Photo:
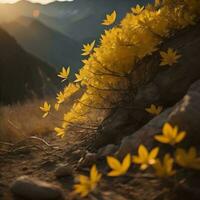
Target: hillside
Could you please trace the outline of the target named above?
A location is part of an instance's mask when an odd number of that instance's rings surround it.
[[[153,4],[146,6],[134,6],[116,26],[115,13],[107,15],[104,24],[109,26],[109,30],[105,31],[96,42],[84,46],[83,52],[84,57],[83,66],[76,75],[75,81],[63,87],[54,100],[47,97],[44,102],[38,101],[27,102],[22,105],[6,106],[0,107],[0,113],[3,119],[0,123],[0,172],[0,199],[7,200],[130,200],[200,200],[200,194],[200,103],[200,0],[156,0]],[[58,76],[64,80],[68,78],[70,69],[63,69]],[[37,115],[45,120],[44,125],[35,116]],[[8,47],[9,42],[0,49]],[[56,124],[53,131],[52,124]],[[23,24],[28,24],[26,19]],[[2,56],[2,60],[6,57]]]
[[[175,47],[179,44],[184,57],[180,65],[168,69],[164,69],[154,72],[155,77],[143,85],[140,85],[135,98],[137,102],[132,109],[122,107],[117,109],[114,114],[114,118],[107,120],[105,128],[106,134],[103,133],[104,139],[99,141],[99,136],[103,139],[101,130],[87,134],[89,130],[83,130],[77,133],[74,129],[68,132],[66,138],[62,138],[56,137],[54,133],[45,134],[40,137],[35,133],[37,137],[31,136],[14,143],[5,143],[0,150],[0,167],[1,171],[0,198],[7,200],[14,200],[13,195],[17,198],[23,196],[25,200],[40,199],[71,200],[77,199],[96,200],[128,200],[132,199],[137,200],[199,200],[200,174],[198,170],[184,169],[177,169],[175,178],[171,177],[160,178],[155,176],[151,168],[144,171],[139,171],[139,167],[134,164],[126,175],[118,177],[106,177],[109,169],[105,161],[105,157],[113,155],[120,160],[125,155],[130,152],[136,155],[139,144],[144,143],[150,150],[155,143],[151,136],[162,132],[161,127],[164,121],[176,122],[182,127],[187,128],[189,138],[192,138],[192,144],[199,146],[199,120],[200,108],[199,104],[200,98],[200,80],[199,59],[200,53],[198,50],[200,46],[200,25],[198,22],[197,26],[185,29],[176,34],[163,44],[164,47],[169,46]],[[98,167],[98,170],[105,174],[102,178],[98,187],[98,192],[94,191],[85,198],[80,197],[74,194],[74,180],[80,174],[88,175],[90,167],[95,163]],[[141,110],[141,103],[145,105],[150,101],[157,100],[167,106],[164,112],[155,117]],[[158,64],[158,55],[155,54],[147,59],[143,59],[140,66],[141,68],[149,66],[154,67]],[[173,147],[160,144],[163,152],[168,149],[172,150]],[[105,145],[101,148],[94,144]],[[124,140],[117,140],[119,135]],[[29,188],[28,193],[23,187]],[[145,126],[138,124],[145,122]],[[185,142],[189,143],[187,139]]]
[[[27,51],[41,59],[53,66],[57,70],[61,68],[62,65],[66,66],[70,65],[72,68],[72,72],[76,72],[80,65],[80,51],[81,45],[75,41],[60,33],[50,28],[38,21],[38,20],[26,17],[18,17],[15,21],[8,23],[2,24],[2,27],[10,33],[26,51]]]
[[[2,29],[0,29],[0,90],[0,104],[10,104],[16,102],[25,100],[27,98],[33,97],[37,97],[41,98],[45,95],[50,95],[55,94],[57,88],[56,84],[58,84],[55,71],[49,65],[26,52],[20,47],[14,38],[13,38],[6,32]]]
[[[34,10],[39,10],[40,14],[37,18],[46,25],[76,40],[81,41],[90,38],[94,39],[103,31],[103,27],[99,26],[102,20],[106,14],[114,10],[116,10],[118,14],[118,17],[117,21],[119,21],[131,7],[136,5],[137,3],[144,4],[149,2],[153,2],[153,0],[123,0],[125,1],[117,0],[112,0],[108,1],[104,0],[77,0],[69,2],[55,2],[45,5],[31,3],[24,0],[22,0],[14,4],[0,4],[0,23],[3,22],[16,20],[18,17],[23,16],[32,17]],[[12,15],[8,14],[12,12]],[[81,34],[79,33],[81,29]]]

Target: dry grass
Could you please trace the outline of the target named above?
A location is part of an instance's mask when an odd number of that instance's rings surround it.
[[[43,119],[42,117],[42,113],[39,108],[43,104],[44,100],[43,100],[33,99],[35,100],[30,100],[23,104],[17,104],[8,106],[4,106],[0,107],[0,141],[9,141],[13,142],[24,138],[28,136],[37,135],[39,136],[53,132],[55,125],[56,127],[59,123],[60,124],[59,120],[56,120],[49,116],[47,118]],[[52,113],[56,116],[57,119],[61,119],[63,118],[63,114],[67,109],[69,106],[63,106],[61,110],[61,111]],[[52,103],[55,101],[52,99],[48,99],[48,102]]]
[[[29,100],[22,104],[18,104],[6,106],[0,106],[0,141],[12,142],[16,142],[23,139],[34,135],[39,136],[43,136],[53,132],[56,126],[60,127],[63,119],[64,113],[68,112],[71,108],[76,100],[82,95],[82,91],[78,91],[78,92],[71,96],[65,103],[61,105],[59,111],[57,112],[53,109],[55,101],[55,99],[51,98],[46,98],[42,100],[37,99]],[[99,110],[94,109],[88,116],[88,126],[93,125],[89,121],[94,122],[94,119],[96,119],[96,128],[100,124],[107,114],[107,111]],[[43,113],[41,111],[39,107],[43,105],[44,101],[48,101],[52,106],[51,113],[54,117],[48,115],[46,118],[42,118]],[[78,131],[75,130],[71,131],[75,134],[85,132],[84,127],[83,130],[78,129]]]

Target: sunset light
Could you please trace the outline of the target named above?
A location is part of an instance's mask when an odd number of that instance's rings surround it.
[[[30,2],[36,3],[47,4],[56,0],[30,0]],[[15,3],[21,0],[0,0],[0,3],[12,3],[10,4]],[[66,1],[74,1],[72,0],[57,0],[61,2]]]
[[[37,8],[35,11],[34,9],[32,14],[34,18],[36,18],[40,16],[40,12]]]
[[[141,200],[200,200],[200,59],[200,0],[0,0],[0,200]]]

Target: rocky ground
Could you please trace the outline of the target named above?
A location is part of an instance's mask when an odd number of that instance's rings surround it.
[[[182,55],[181,61],[175,66],[171,68],[165,68],[159,69],[158,53],[140,63],[134,75],[135,77],[144,69],[152,72],[151,76],[138,85],[133,102],[126,108],[122,107],[115,109],[99,128],[98,132],[91,135],[76,135],[72,132],[68,134],[66,138],[62,139],[57,138],[54,134],[49,134],[43,138],[31,137],[15,145],[11,144],[1,143],[0,160],[0,199],[7,200],[17,199],[18,200],[45,200],[80,199],[73,192],[73,184],[77,174],[87,174],[92,164],[96,163],[101,171],[105,174],[109,170],[106,166],[105,157],[108,155],[115,155],[121,158],[126,154],[130,152],[134,154],[141,143],[149,147],[157,145],[153,139],[154,134],[160,133],[164,122],[169,122],[173,125],[177,125],[188,132],[184,145],[186,147],[193,145],[200,151],[200,138],[199,133],[200,125],[199,121],[200,117],[200,50],[200,24],[196,25],[180,32],[172,38],[165,41],[161,48],[165,49],[169,47],[177,49]],[[119,200],[127,200],[131,199],[138,200],[200,200],[200,172],[196,171],[177,171],[177,175],[173,178],[162,180],[155,177],[150,170],[143,173],[138,172],[137,167],[134,167],[126,176],[113,179],[104,176],[97,191],[86,198],[93,200],[108,200],[112,199]],[[152,103],[164,106],[164,111],[158,116],[154,118],[145,112],[145,108]]]

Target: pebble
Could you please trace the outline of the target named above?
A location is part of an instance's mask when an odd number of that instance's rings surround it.
[[[18,178],[12,183],[12,184],[10,189],[15,198],[16,197],[19,197],[24,199],[25,200],[64,200],[64,196],[62,191],[60,187],[47,182],[42,181],[31,177],[26,176],[22,176]]]
[[[61,165],[56,168],[55,173],[55,175],[58,179],[59,178],[67,176],[72,176],[74,172],[73,173],[73,168],[67,164],[63,165]]]
[[[116,152],[117,148],[117,146],[113,144],[110,144],[106,146],[99,149],[97,153],[98,158],[105,158],[107,156],[115,155],[113,154]]]

